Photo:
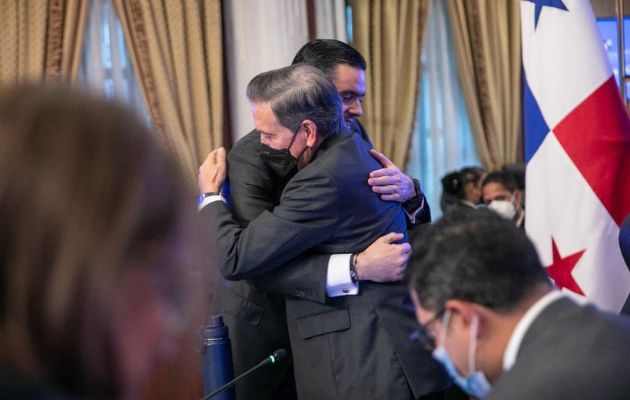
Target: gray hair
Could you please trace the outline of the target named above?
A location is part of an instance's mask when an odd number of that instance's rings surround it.
[[[303,120],[311,120],[317,125],[318,131],[322,136],[332,136],[344,131],[346,126],[343,117],[341,99],[333,83],[320,71],[314,67],[304,64],[296,64],[291,66],[265,72],[258,75],[251,80],[247,88],[247,96],[250,101],[255,103],[262,102],[271,102],[271,109],[281,125],[295,132]]]

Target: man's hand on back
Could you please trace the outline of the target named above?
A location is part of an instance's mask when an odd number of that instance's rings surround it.
[[[371,172],[368,182],[374,192],[381,194],[381,199],[387,201],[395,201],[403,203],[411,199],[416,195],[414,185],[412,179],[406,175],[390,160],[385,155],[373,149],[369,152],[385,167]]]
[[[395,244],[405,236],[401,233],[389,233],[379,238],[365,250],[357,255],[356,264],[356,269],[359,280],[379,282],[389,282],[401,280],[404,274],[410,254],[411,250],[409,243]]]

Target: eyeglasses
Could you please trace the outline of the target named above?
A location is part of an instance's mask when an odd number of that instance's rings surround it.
[[[441,319],[444,314],[445,310],[441,310],[433,316],[430,320],[423,324],[418,323],[418,329],[413,332],[410,336],[410,340],[414,342],[419,342],[425,349],[429,351],[433,351],[436,347],[436,341],[434,336],[430,332],[430,326],[440,319]]]

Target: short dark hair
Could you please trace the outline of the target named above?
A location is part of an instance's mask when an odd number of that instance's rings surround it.
[[[265,72],[258,75],[251,80],[247,88],[247,97],[252,102],[271,102],[271,109],[281,125],[295,132],[301,123],[307,119],[314,122],[323,136],[332,136],[343,131],[345,126],[343,118],[341,99],[334,85],[323,73],[314,67],[304,64],[296,64],[291,66]]]
[[[505,189],[511,193],[515,192],[518,188],[518,185],[516,179],[512,173],[508,171],[500,170],[502,171],[494,171],[488,174],[484,179],[482,183],[482,187],[483,187],[490,183],[498,183],[502,185]]]
[[[351,46],[338,40],[330,39],[318,39],[307,43],[300,48],[294,58],[292,64],[303,63],[314,66],[331,79],[333,79],[335,69],[339,64],[343,64],[366,71],[367,67],[367,63],[361,54]]]
[[[513,310],[533,289],[541,284],[550,285],[547,274],[538,257],[533,245],[523,232],[512,223],[489,210],[482,209],[460,208],[445,215],[423,232],[422,236],[416,241],[406,275],[407,282],[416,293],[423,308],[437,312],[442,311],[446,302],[451,299],[456,299],[475,303],[500,312]]]

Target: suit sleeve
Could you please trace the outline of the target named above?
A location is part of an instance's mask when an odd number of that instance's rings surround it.
[[[243,157],[230,154],[228,165],[228,174],[230,178],[232,211],[235,218],[240,224],[245,226],[265,210],[272,211],[279,191],[279,182],[266,167],[263,163],[249,162]],[[260,275],[251,281],[260,290],[296,296],[319,302],[324,303],[327,297],[326,286],[326,274],[330,255],[310,251],[277,268],[271,273]]]
[[[245,157],[240,157],[231,152],[229,159],[228,167],[231,189],[231,202],[233,214],[237,221],[244,226],[261,214],[264,210],[272,211],[276,204],[281,182],[267,168],[264,163],[248,162]],[[275,269],[272,273],[264,274],[251,281],[260,290],[282,294],[286,294],[305,298],[309,300],[324,303],[327,297],[326,286],[326,274],[330,255],[311,251],[296,258]],[[255,155],[250,152],[250,157]]]
[[[245,157],[236,156],[231,152],[228,159],[229,196],[228,200],[235,218],[240,224],[245,226],[259,215],[266,210],[272,211],[277,202],[276,200],[279,183],[273,179],[272,172],[267,170],[266,166],[261,162],[257,163],[247,161]]]
[[[290,295],[321,303],[325,303],[327,298],[326,277],[330,255],[311,251],[307,254],[302,255],[288,263],[277,268],[273,271],[262,275],[252,280],[256,288],[264,291]]]
[[[323,171],[319,174],[303,173],[296,175],[286,187],[281,204],[275,208],[273,212],[265,211],[243,228],[234,218],[222,202],[212,203],[202,209],[201,214],[215,219],[221,270],[224,277],[231,280],[251,279],[277,268],[330,238],[335,231],[338,219],[337,210],[337,196],[336,183],[332,177]]]
[[[423,204],[422,209],[420,209],[415,217],[415,222],[410,220],[408,210],[405,214],[408,230],[413,230],[418,225],[431,223],[431,213],[429,204],[425,196],[423,194]]]

